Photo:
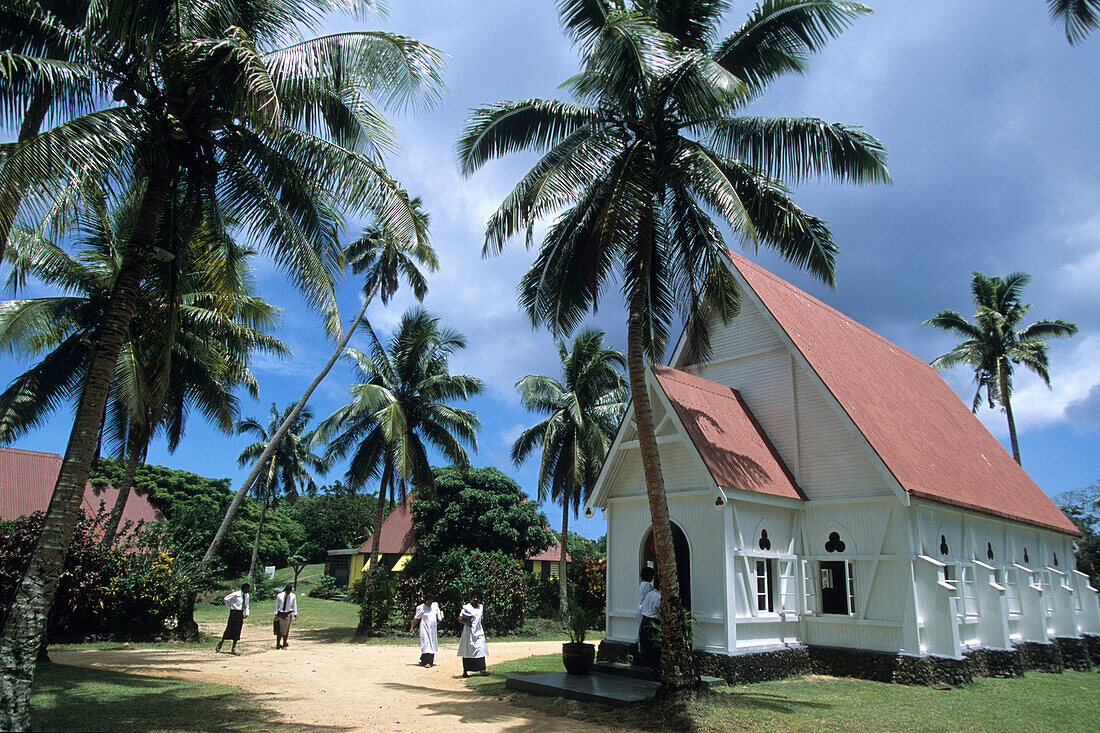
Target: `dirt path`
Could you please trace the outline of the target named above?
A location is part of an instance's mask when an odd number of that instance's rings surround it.
[[[141,649],[91,650],[51,649],[51,658],[57,663],[100,668],[141,675],[198,680],[231,685],[262,696],[263,702],[283,715],[281,721],[293,725],[324,727],[344,731],[452,731],[457,724],[470,731],[577,731],[600,730],[577,721],[551,718],[469,690],[461,676],[461,664],[454,644],[441,644],[435,669],[418,667],[418,646],[374,646],[314,641],[307,630],[292,635],[290,649],[275,651],[270,635],[261,638],[247,627],[240,648],[242,655],[214,654],[209,646],[193,649]],[[489,660],[491,672],[493,663],[560,650],[560,642],[491,643]]]

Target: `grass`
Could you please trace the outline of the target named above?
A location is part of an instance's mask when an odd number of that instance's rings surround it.
[[[185,731],[200,730],[218,733],[245,731],[292,731],[309,730],[308,726],[283,724],[278,722],[279,713],[268,707],[258,697],[227,686],[197,682],[153,678],[104,670],[45,663],[37,666],[31,700],[31,722],[33,730],[58,731]]]
[[[813,676],[734,687],[723,687],[694,701],[674,707],[643,705],[617,709],[508,691],[503,687],[506,676],[564,670],[559,655],[546,655],[491,666],[491,677],[471,678],[468,686],[488,696],[510,696],[517,705],[539,710],[546,714],[611,726],[626,726],[657,730],[673,729],[699,731],[765,731],[772,733],[814,730],[857,731],[1037,731],[1047,733],[1097,730],[1097,703],[1100,699],[1100,673],[1068,671],[1062,674],[1029,673],[1022,679],[981,679],[966,687],[949,690],[894,685],[851,679]]]

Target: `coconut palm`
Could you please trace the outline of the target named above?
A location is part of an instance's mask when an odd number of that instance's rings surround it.
[[[255,294],[246,262],[251,253],[203,225],[192,238],[190,271],[180,275],[175,263],[153,263],[115,368],[103,432],[127,466],[102,539],[105,547],[113,543],[136,473],[156,432],[164,429],[170,452],[178,448],[191,407],[195,407],[223,431],[231,432],[238,413],[234,387],[243,386],[255,397],[258,385],[247,364],[253,350],[285,356],[286,346],[264,332],[277,322],[278,311]],[[137,197],[130,197],[123,206],[108,209],[105,197],[92,202],[81,220],[80,254],[73,258],[57,246],[17,229],[9,255],[14,267],[8,284],[17,294],[28,275],[66,291],[64,295],[0,302],[0,348],[42,358],[0,394],[0,442],[11,442],[45,421],[59,404],[74,401],[91,357],[93,337],[108,302]]]
[[[524,230],[530,243],[534,224],[545,215],[565,209],[546,233],[535,262],[520,284],[520,301],[535,325],[546,324],[556,333],[570,333],[597,302],[615,272],[628,305],[627,367],[652,521],[658,571],[662,580],[662,691],[671,695],[698,680],[687,643],[669,520],[649,399],[645,386],[645,358],[661,359],[676,309],[686,324],[686,347],[701,358],[708,352],[707,325],[711,316],[727,321],[737,310],[738,298],[722,233],[710,218],[715,213],[750,247],[764,246],[831,285],[837,249],[825,222],[799,209],[778,177],[797,182],[815,174],[853,183],[887,182],[884,147],[860,129],[816,119],[738,115],[778,77],[805,69],[806,58],[869,9],[846,0],[766,0],[755,7],[744,25],[720,41],[717,28],[728,3],[712,0],[559,0],[559,17],[564,30],[581,48],[584,69],[565,83],[578,102],[533,99],[500,103],[474,111],[457,143],[462,172],[471,174],[488,160],[522,148],[545,153],[502,203],[487,224],[484,252],[497,253],[509,238]]]
[[[568,551],[568,523],[570,510],[575,516],[581,504],[589,498],[626,403],[628,389],[619,369],[626,367],[623,353],[604,347],[604,332],[586,328],[575,337],[570,348],[560,340],[556,342],[560,359],[562,381],[543,375],[528,375],[516,382],[522,404],[530,411],[547,417],[520,434],[511,448],[511,458],[518,467],[537,449],[541,450],[538,478],[538,495],[540,502],[549,498],[562,506],[561,555],[559,566],[559,606],[563,619],[568,615],[568,600],[566,556]]]
[[[343,352],[377,293],[385,305],[397,291],[401,277],[405,279],[417,300],[422,300],[427,291],[427,283],[417,265],[434,272],[438,266],[438,260],[426,237],[403,236],[384,223],[377,223],[365,229],[360,237],[348,245],[345,256],[353,272],[364,276],[364,301],[329,359],[312,381],[271,438],[266,449],[256,459],[252,470],[231,502],[221,523],[202,561],[207,563],[213,559],[228,533],[229,528],[246,493],[254,483],[284,436],[291,428],[313,393],[324,379]],[[410,202],[420,229],[426,233],[429,222],[429,215],[422,210],[419,197]]]
[[[1067,40],[1072,44],[1081,43],[1100,23],[1100,0],[1046,0],[1051,16],[1064,24]]]
[[[384,169],[378,153],[391,146],[390,132],[377,105],[397,106],[438,96],[440,59],[437,51],[405,37],[375,32],[338,33],[301,41],[301,31],[317,28],[328,11],[371,5],[350,0],[250,0],[174,3],[157,0],[106,0],[90,4],[75,29],[32,0],[2,0],[5,31],[26,40],[4,51],[23,65],[56,80],[74,79],[100,92],[95,110],[63,114],[56,126],[6,148],[0,171],[0,190],[21,194],[0,197],[0,217],[28,218],[39,228],[67,229],[66,218],[92,180],[108,185],[133,182],[143,193],[83,382],[70,437],[40,538],[16,590],[0,641],[0,729],[23,730],[29,725],[28,706],[34,657],[76,520],[115,367],[151,256],[176,256],[155,244],[164,219],[179,215],[184,232],[203,219],[236,221],[282,266],[311,303],[325,312],[329,331],[339,331],[332,283],[342,264],[337,238],[341,213],[378,214],[395,232],[423,238],[407,195]],[[0,123],[11,128],[24,108],[24,89],[0,77]],[[44,37],[72,51],[63,62],[40,48]]]
[[[351,457],[345,478],[350,486],[361,489],[372,477],[380,480],[369,568],[357,635],[371,634],[383,619],[373,619],[369,593],[379,568],[381,526],[385,504],[404,500],[409,484],[418,489],[432,490],[434,483],[427,451],[430,445],[456,466],[470,465],[464,444],[476,449],[476,431],[481,425],[474,413],[449,404],[481,393],[482,381],[473,377],[448,373],[449,356],[465,347],[465,338],[453,330],[439,328],[439,319],[419,307],[406,312],[385,347],[368,325],[370,347],[367,354],[351,347],[345,351],[355,366],[358,381],[350,387],[351,400],[323,421],[316,430],[318,441],[328,441],[327,459]]]
[[[298,497],[298,487],[315,489],[316,483],[310,469],[323,473],[329,468],[324,459],[311,451],[312,435],[307,429],[307,425],[313,418],[312,410],[305,408],[298,414],[291,427],[281,438],[270,458],[265,463],[265,475],[263,484],[255,494],[262,502],[248,574],[249,579],[254,575],[260,539],[268,507],[278,490],[292,502]],[[258,440],[244,448],[238,458],[238,465],[242,467],[256,461],[263,454],[289,413],[294,409],[295,405],[288,405],[281,413],[273,402],[270,411],[272,420],[265,426],[256,419],[249,417],[237,423],[236,430],[238,434],[251,434]]]
[[[1038,375],[1050,388],[1049,359],[1045,339],[1073,336],[1077,331],[1075,324],[1062,320],[1041,320],[1021,328],[1020,324],[1032,304],[1021,304],[1022,292],[1031,279],[1028,273],[1014,272],[1004,278],[987,276],[976,271],[972,273],[971,293],[976,309],[973,325],[954,310],[942,310],[924,323],[966,339],[950,351],[930,362],[937,371],[965,363],[974,369],[977,388],[971,407],[976,412],[981,407],[983,389],[986,403],[991,408],[1000,403],[1005,412],[1014,459],[1019,464],[1021,460],[1011,403],[1012,379],[1015,365],[1021,365]]]

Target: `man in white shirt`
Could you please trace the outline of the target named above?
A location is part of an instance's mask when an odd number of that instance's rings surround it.
[[[659,665],[658,648],[655,642],[655,624],[659,621],[661,597],[660,591],[655,588],[647,593],[640,606],[640,611],[642,618],[639,634],[639,651],[641,664],[656,672]]]
[[[239,591],[235,591],[224,597],[223,601],[230,610],[228,622],[222,638],[216,648],[216,652],[220,652],[225,640],[232,640],[232,645],[230,653],[236,655],[240,654],[236,649],[239,641],[244,620],[250,613],[249,604],[250,584],[244,583]]]
[[[636,622],[638,631],[639,647],[640,649],[640,631],[642,618],[641,607],[644,599],[647,594],[654,589],[655,570],[651,567],[647,566],[642,568],[640,575],[640,583],[638,593],[638,599],[636,613]]]
[[[287,585],[283,591],[276,596],[275,607],[274,631],[277,642],[276,649],[288,649],[288,637],[291,624],[297,615],[296,596],[291,585]]]

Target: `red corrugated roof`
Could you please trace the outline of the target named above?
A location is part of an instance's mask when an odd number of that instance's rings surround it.
[[[711,475],[718,486],[801,500],[806,498],[780,457],[737,391],[729,387],[669,367],[653,365],[653,372]]]
[[[381,524],[380,554],[414,554],[417,548],[412,521],[411,505],[412,495],[408,494],[404,501],[396,506]],[[527,559],[555,561],[560,560],[560,543],[545,551]],[[373,534],[359,548],[360,553],[370,555]]]
[[[1081,533],[1003,448],[929,364],[736,253],[730,253],[734,265],[856,425],[897,481],[911,496],[977,511],[1076,536]]]
[[[12,519],[38,511],[44,511],[48,506],[62,462],[61,456],[57,454],[10,448],[0,446],[0,519]],[[152,507],[145,496],[132,491],[123,512],[123,522],[154,521],[164,519],[163,515]],[[89,483],[86,487],[83,503],[85,510],[94,515],[102,501],[108,511],[113,507],[118,493],[114,486],[96,487]]]

